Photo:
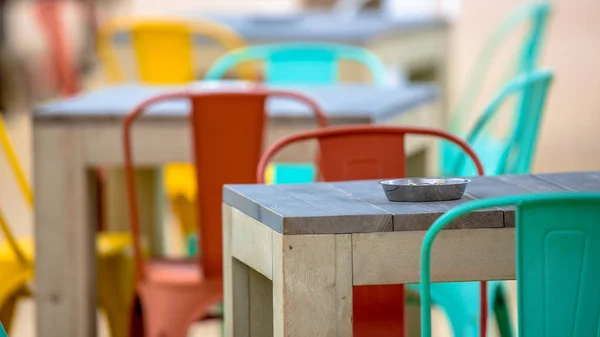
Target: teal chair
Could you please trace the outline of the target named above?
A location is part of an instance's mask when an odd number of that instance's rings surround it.
[[[597,283],[600,278],[600,244],[600,197],[600,193],[586,192],[557,193],[522,195],[472,201],[456,207],[437,219],[426,234],[421,251],[420,277],[421,291],[421,324],[422,336],[431,337],[431,313],[432,293],[430,269],[431,250],[434,240],[441,230],[457,218],[476,210],[495,207],[516,205],[516,251],[519,336],[525,337],[532,336],[560,337],[597,336],[599,332],[598,321],[600,314],[600,288]]]
[[[467,142],[475,148],[476,152],[482,132],[485,126],[492,121],[494,115],[506,100],[516,95],[521,95],[523,107],[522,114],[517,119],[517,125],[512,128],[512,132],[504,147],[496,149],[499,153],[494,161],[483,162],[486,175],[507,174],[518,174],[529,173],[531,165],[548,90],[554,77],[551,71],[540,70],[519,76],[508,84],[492,101],[484,110],[482,115],[467,138]],[[479,282],[460,282],[458,283],[443,283],[435,284],[432,289],[432,296],[435,304],[443,308],[450,322],[455,336],[478,336],[479,306]],[[502,282],[498,281],[488,282],[489,305],[488,312],[494,312],[502,337],[509,337],[513,335],[505,297],[505,290]],[[452,164],[453,170],[452,176],[471,176],[477,174],[474,166],[460,153]],[[408,289],[419,292],[419,285],[407,285]]]
[[[0,337],[7,337],[7,334],[1,322],[0,323]]]
[[[264,62],[264,70],[265,82],[269,84],[285,85],[294,84],[321,85],[331,85],[339,82],[338,70],[340,61],[345,60],[355,61],[365,66],[370,73],[374,84],[384,86],[388,83],[388,72],[382,61],[375,55],[366,49],[355,46],[321,42],[294,42],[257,45],[238,49],[225,54],[212,65],[205,77],[206,80],[217,80],[223,78],[226,73],[241,63],[259,61]],[[304,183],[313,181],[316,173],[315,166],[308,164],[286,164],[280,163],[273,166],[273,173],[269,183]]]
[[[488,160],[482,159],[486,175],[511,174],[525,174],[530,172],[534,156],[548,91],[553,79],[553,72],[546,70],[536,70],[531,72],[520,75],[506,85],[492,100],[485,108],[483,112],[466,138],[468,143],[473,147],[478,155]],[[510,134],[503,142],[493,148],[482,149],[481,143],[482,137],[484,145],[490,144],[486,140],[484,132],[486,126],[491,124],[498,112],[500,107],[512,97],[517,97],[520,107],[510,128]],[[466,164],[464,155],[459,153],[454,160],[447,163],[452,167],[451,176],[469,176],[477,174],[475,168],[471,163]]]
[[[449,131],[455,134],[461,135],[465,133],[464,126],[469,115],[472,111],[487,72],[494,57],[502,43],[516,30],[527,24],[527,30],[513,61],[509,70],[504,73],[509,78],[522,74],[526,74],[536,69],[543,43],[543,38],[552,6],[546,1],[535,1],[520,7],[508,16],[482,48],[471,71],[465,92],[462,96],[451,116],[449,126]],[[480,134],[478,144],[471,144],[486,167],[492,165],[498,161],[498,155],[506,147],[506,143],[488,134]],[[461,151],[452,144],[443,141],[441,145],[440,172],[445,176],[456,175],[454,163]],[[515,126],[520,121],[519,116],[526,119],[527,99],[527,91],[525,90],[515,107]]]
[[[222,79],[227,72],[241,63],[256,61],[264,62],[265,82],[269,84],[294,84],[327,85],[338,83],[338,70],[340,61],[345,60],[355,61],[365,66],[372,75],[373,83],[377,85],[386,85],[388,81],[388,72],[384,64],[376,55],[361,47],[339,44],[319,42],[300,42],[296,43],[283,43],[256,45],[231,51],[220,58],[212,65],[205,77],[208,81]]]

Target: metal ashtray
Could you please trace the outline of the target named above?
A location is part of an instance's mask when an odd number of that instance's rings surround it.
[[[380,182],[389,201],[404,202],[421,202],[444,201],[460,199],[464,194],[467,184],[471,180],[460,178],[406,178],[404,179],[399,179],[383,181]]]

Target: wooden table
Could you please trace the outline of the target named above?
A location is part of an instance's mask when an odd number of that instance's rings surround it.
[[[391,17],[376,13],[364,12],[350,18],[334,15],[329,12],[296,12],[298,13],[213,15],[205,13],[181,13],[182,17],[193,19],[208,19],[220,22],[230,27],[242,36],[250,45],[279,42],[322,41],[348,44],[360,46],[370,50],[380,57],[389,70],[391,78],[406,77],[420,81],[434,81],[442,90],[442,100],[444,111],[448,111],[446,105],[449,33],[449,24],[444,18],[431,14],[413,15],[401,17]],[[198,74],[201,78],[213,63],[224,53],[223,48],[202,37],[196,37],[195,63]],[[371,74],[363,67],[357,67],[354,62],[342,62],[340,69],[340,78],[344,81],[371,81]],[[133,65],[135,61],[123,53],[122,61],[130,63],[129,69],[134,69]],[[115,38],[115,42],[128,40],[124,34]]]
[[[472,179],[462,200],[430,203],[389,203],[377,181],[367,181],[290,185],[227,185],[224,190],[223,218],[225,281],[225,336],[307,336],[352,336],[352,286],[364,285],[415,283],[419,281],[420,246],[426,231],[436,218],[453,207],[470,200],[510,195],[557,191],[600,191],[600,172],[483,177]],[[456,221],[439,235],[433,248],[431,264],[432,282],[445,281],[501,280],[515,279],[515,253],[514,208],[506,207],[477,211]]]
[[[34,116],[34,183],[36,194],[35,227],[37,258],[36,263],[37,287],[37,326],[38,336],[86,337],[96,335],[95,254],[94,250],[95,222],[95,188],[90,169],[97,166],[118,167],[123,163],[121,131],[123,116],[145,98],[174,89],[170,88],[124,85],[86,94],[39,108]],[[413,86],[393,89],[349,85],[343,86],[314,88],[295,87],[313,98],[324,108],[332,124],[353,123],[376,123],[439,126],[439,108],[436,89],[431,86]],[[168,102],[150,110],[134,127],[134,150],[136,163],[145,168],[138,175],[140,201],[144,204],[141,221],[150,233],[159,226],[160,210],[157,194],[157,168],[169,162],[186,162],[191,160],[190,136],[186,118],[187,102]],[[275,99],[269,103],[268,143],[296,131],[315,127],[314,119],[307,108],[295,103]],[[109,186],[108,224],[113,228],[128,229],[124,187],[121,181]],[[436,156],[432,141],[419,140],[407,145],[411,154],[427,153],[434,162]],[[283,159],[309,162],[315,157],[310,149],[301,147],[291,150]],[[154,246],[160,246],[160,242],[155,241]]]

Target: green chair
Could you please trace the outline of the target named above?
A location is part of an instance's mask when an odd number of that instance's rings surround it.
[[[529,174],[534,156],[540,126],[549,88],[553,79],[553,72],[546,70],[536,70],[519,76],[507,84],[494,98],[487,106],[466,138],[468,143],[474,147],[478,155],[488,160],[482,160],[487,175],[510,174]],[[478,146],[483,137],[485,142],[484,128],[490,124],[502,105],[512,97],[519,97],[520,107],[513,121],[508,138],[500,146],[484,151],[477,151]],[[447,164],[452,167],[451,175],[458,176],[468,176],[476,174],[474,166],[465,163],[464,155],[458,153],[454,161]]]
[[[599,332],[598,321],[600,314],[600,288],[597,283],[600,278],[600,243],[600,192],[567,192],[540,194],[520,195],[472,201],[456,207],[438,218],[427,232],[422,245],[420,270],[421,298],[421,324],[422,336],[431,337],[431,305],[432,301],[430,265],[432,245],[439,232],[457,218],[476,210],[495,207],[516,206],[516,251],[519,335],[523,337],[532,336],[560,337],[597,336]]]
[[[349,45],[320,42],[293,42],[289,43],[280,43],[256,45],[235,50],[224,55],[212,65],[205,77],[208,80],[219,80],[231,69],[242,63],[253,61],[262,61],[265,65],[265,82],[269,84],[295,84],[330,85],[338,82],[338,72],[339,62],[343,60],[355,61],[365,66],[372,75],[373,83],[377,85],[386,85],[388,81],[387,69],[381,60],[371,52],[363,48]]]
[[[483,162],[486,174],[491,175],[512,173],[516,174],[529,173],[535,149],[536,141],[548,90],[553,78],[552,72],[541,70],[519,76],[508,84],[492,101],[486,108],[484,112],[467,138],[467,142],[476,148],[484,128],[490,122],[500,106],[508,99],[516,95],[523,95],[523,101],[522,117],[517,126],[512,128],[512,132],[504,147],[498,150],[500,154],[493,162]],[[459,282],[457,283],[443,283],[435,284],[432,290],[434,303],[442,307],[449,319],[455,336],[476,336],[478,330],[479,304],[479,282]],[[506,337],[512,336],[512,329],[504,294],[505,290],[501,281],[488,282],[488,312],[495,312],[501,336]],[[464,155],[459,154],[453,165],[453,176],[469,176],[476,175],[475,167],[469,161],[465,161]],[[408,289],[419,292],[419,285],[407,285]]]
[[[482,48],[471,71],[465,92],[462,96],[451,116],[449,126],[449,132],[460,135],[465,133],[464,126],[469,115],[472,111],[487,72],[493,59],[499,48],[513,32],[528,23],[528,29],[511,66],[517,68],[504,72],[509,79],[516,75],[525,74],[535,70],[537,66],[542,45],[543,37],[551,10],[551,5],[544,1],[535,1],[520,7],[508,16]],[[486,167],[494,164],[498,159],[498,153],[502,151],[506,144],[490,135],[482,134],[477,145],[471,144]],[[443,141],[440,148],[441,152],[440,171],[444,176],[454,175],[454,163],[460,152],[454,145]],[[518,116],[525,119],[528,94],[525,89],[515,109],[515,126],[521,120]]]

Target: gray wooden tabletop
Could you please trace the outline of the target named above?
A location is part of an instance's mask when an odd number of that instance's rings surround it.
[[[408,33],[425,29],[443,28],[447,26],[447,21],[440,17],[432,15],[412,15],[393,18],[376,13],[363,13],[351,18],[337,16],[327,12],[299,12],[301,13],[261,14],[256,13],[231,15],[204,13],[181,13],[179,16],[190,19],[207,19],[220,22],[232,28],[246,40],[252,43],[279,42],[284,41],[324,41],[344,43],[364,44],[374,39],[390,33]],[[123,43],[129,40],[129,34],[124,33],[114,36],[114,43]],[[196,43],[215,44],[212,40],[199,36],[194,38]]]
[[[411,32],[419,29],[443,27],[447,24],[442,18],[431,15],[416,15],[392,18],[376,13],[364,13],[348,18],[325,12],[303,12],[305,13],[273,14],[218,15],[206,15],[203,16],[224,23],[235,30],[245,39],[252,42],[287,41],[305,41],[309,40],[342,42],[347,43],[365,43],[390,32]]]
[[[307,184],[255,185],[225,185],[223,199],[225,203],[281,233],[290,235],[309,234],[325,234],[425,230],[441,215],[457,205],[472,200],[511,195],[545,192],[568,191],[600,191],[600,171],[529,175],[509,175],[472,178],[462,199],[453,201],[409,203],[388,201],[377,181],[363,181]],[[514,207],[505,207],[478,211],[457,220],[448,228],[481,228],[514,227]]]
[[[277,86],[272,88],[301,92],[314,99],[326,113],[333,124],[338,120],[356,120],[367,123],[380,122],[406,112],[422,104],[435,101],[439,95],[434,85],[409,85],[398,87],[382,87],[360,84],[341,84],[333,86]],[[200,90],[199,83],[195,86],[147,86],[136,84],[120,85],[86,93],[77,96],[38,107],[35,111],[35,119],[58,119],[77,120],[95,118],[122,118],[142,101],[158,94],[187,89]],[[291,100],[274,98],[269,100],[267,108],[271,119],[283,118],[306,119],[314,119],[314,115],[306,105]],[[145,116],[184,118],[189,110],[189,101],[172,101],[158,104],[148,110]]]

